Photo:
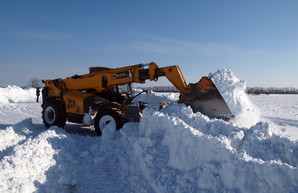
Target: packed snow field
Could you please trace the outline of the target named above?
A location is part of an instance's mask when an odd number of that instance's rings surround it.
[[[0,88],[0,192],[76,192],[80,193],[89,192],[145,192],[202,192],[206,193],[225,192],[233,193],[244,192],[265,192],[277,193],[284,192],[298,193],[298,95],[266,95],[248,96],[244,93],[245,87],[245,82],[240,80],[229,70],[221,70],[209,75],[217,85],[236,118],[229,122],[215,119],[210,119],[200,113],[193,113],[192,109],[182,104],[177,104],[177,94],[170,93],[162,94],[153,93],[137,97],[135,101],[148,101],[149,105],[142,115],[141,123],[126,123],[120,131],[114,131],[110,124],[105,128],[101,137],[96,137],[93,128],[87,128],[74,124],[69,123],[64,129],[53,127],[47,129],[43,126],[41,116],[41,103],[35,103],[35,89],[25,90],[15,86]],[[159,112],[155,109],[161,101],[165,101],[169,106]]]

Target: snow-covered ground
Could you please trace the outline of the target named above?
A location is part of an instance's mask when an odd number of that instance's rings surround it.
[[[103,137],[96,137],[92,129],[69,123],[64,129],[53,127],[47,129],[43,126],[41,116],[41,103],[35,103],[35,89],[25,90],[15,86],[0,89],[0,192],[77,192],[81,193],[90,192],[159,192],[202,192],[206,193],[225,192],[233,193],[244,192],[268,192],[275,193],[285,192],[298,193],[298,95],[264,95],[248,96],[244,94],[245,82],[238,79],[228,70],[223,70],[209,75],[220,89],[226,101],[237,118],[230,122],[208,118],[200,113],[193,113],[191,109],[182,104],[176,104],[177,94],[172,93],[140,95],[136,100],[148,101],[150,105],[144,112],[140,123],[126,123],[120,131],[113,131],[108,125],[103,132]],[[165,101],[170,105],[159,112],[155,108],[161,101]]]
[[[298,139],[298,95],[294,94],[290,95],[250,95],[250,99],[259,107],[262,113],[262,117],[265,121],[274,123],[276,128],[274,131],[276,131],[283,135],[289,136],[294,139]]]

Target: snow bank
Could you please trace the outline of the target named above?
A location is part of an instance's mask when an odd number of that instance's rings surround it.
[[[142,165],[142,169],[148,181],[154,184],[155,192],[257,192],[294,192],[298,190],[298,175],[297,171],[298,159],[298,143],[287,138],[283,138],[279,136],[273,135],[267,123],[260,123],[248,129],[242,129],[231,125],[221,120],[209,120],[204,116],[199,113],[193,114],[190,108],[179,105],[174,105],[169,109],[165,109],[161,112],[157,112],[152,110],[145,110],[143,119],[140,124],[140,137],[133,146],[138,147],[136,152]]]
[[[1,174],[0,175],[0,192],[22,192],[27,193],[36,191],[35,184],[37,181],[43,184],[46,180],[45,172],[53,165],[55,164],[55,160],[51,159],[58,152],[53,149],[47,139],[58,136],[52,131],[42,133],[33,139],[26,137],[32,136],[32,132],[36,131],[30,119],[22,121],[18,124],[11,127],[6,128],[7,132],[5,135],[4,139],[9,141],[2,141],[3,137],[2,136],[1,142],[6,144],[7,147],[14,145],[12,150],[9,148],[5,148],[6,152],[0,152],[0,155],[4,153],[8,154],[10,156],[4,156],[0,163]],[[17,138],[13,140],[8,140],[14,138],[13,137]],[[11,142],[10,146],[6,143]]]
[[[21,87],[15,86],[8,86],[4,88],[0,88],[0,104],[5,104],[17,102],[32,102],[36,101],[36,91],[34,88],[26,89],[22,89]]]
[[[236,118],[232,122],[240,126],[249,127],[255,124],[259,121],[259,116],[260,114],[258,109],[253,105],[245,92],[246,88],[246,84],[245,81],[238,79],[233,73],[230,69],[222,69],[208,75],[208,77],[212,79],[214,83],[222,95],[230,109],[232,113]]]
[[[104,131],[102,137],[93,137],[67,133],[60,128],[38,129],[29,119],[2,130],[3,139],[8,141],[1,146],[0,154],[2,158],[0,162],[0,192],[121,192],[233,192],[251,193],[256,192],[269,192],[273,193],[286,192],[298,192],[298,142],[273,134],[269,124],[261,122],[249,128],[241,128],[221,120],[211,119],[199,113],[193,113],[190,107],[180,104],[174,104],[167,108],[159,111],[149,108],[145,110],[140,123],[126,123],[120,131],[115,131],[108,125]],[[10,140],[15,136],[17,140]]]

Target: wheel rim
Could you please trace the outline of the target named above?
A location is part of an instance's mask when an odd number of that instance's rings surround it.
[[[99,122],[99,128],[102,130],[109,124],[111,123],[112,124],[112,128],[113,126],[115,130],[116,128],[116,122],[114,118],[112,116],[108,115],[104,115],[104,117],[103,115]]]
[[[53,124],[55,120],[56,115],[55,112],[54,108],[50,106],[48,106],[45,111],[45,119],[48,124]]]

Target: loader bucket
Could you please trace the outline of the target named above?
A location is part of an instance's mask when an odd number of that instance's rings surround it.
[[[190,106],[193,110],[193,112],[201,112],[201,113],[206,115],[211,118],[220,118],[226,120],[228,120],[233,117],[230,110],[221,94],[220,93],[211,79],[207,77],[202,77],[200,81],[194,84],[190,85],[191,89],[190,93],[183,97],[183,101],[179,101],[185,104]]]

